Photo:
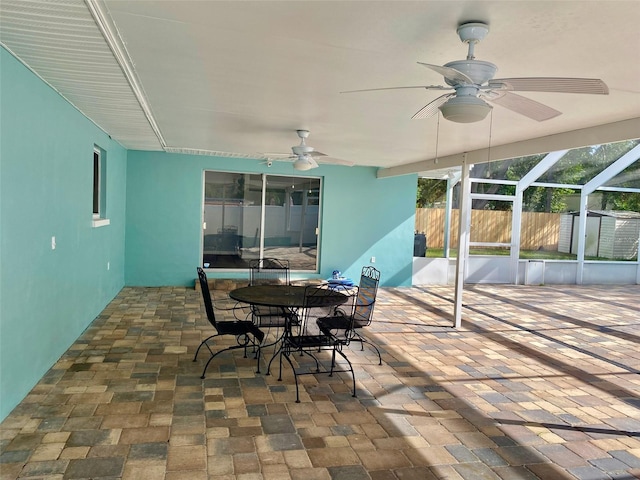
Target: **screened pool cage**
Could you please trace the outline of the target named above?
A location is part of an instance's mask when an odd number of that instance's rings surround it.
[[[553,152],[545,154],[459,167],[445,173],[446,191],[441,202],[435,202],[428,208],[416,210],[416,238],[424,235],[426,256],[414,256],[413,284],[454,284],[458,275],[466,283],[545,284],[640,284],[640,263],[637,256],[640,236],[640,139]]]

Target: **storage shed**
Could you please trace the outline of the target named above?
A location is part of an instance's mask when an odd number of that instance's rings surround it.
[[[637,258],[640,235],[640,213],[627,211],[588,210],[587,215],[585,256],[612,259],[632,260]],[[561,252],[577,254],[578,245],[577,241],[579,212],[573,212],[561,215],[558,251]]]

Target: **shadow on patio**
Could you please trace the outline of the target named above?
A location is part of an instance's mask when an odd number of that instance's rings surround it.
[[[462,329],[451,329],[452,287],[381,289],[369,337],[381,347],[384,365],[378,366],[374,352],[356,346],[347,353],[357,373],[358,399],[350,396],[350,376],[302,376],[301,403],[296,405],[292,371],[285,365],[283,381],[255,373],[255,361],[238,351],[215,358],[204,381],[199,378],[205,358],[191,362],[198,343],[211,331],[201,305],[200,292],[182,288],[125,288],[2,424],[0,478],[26,478],[225,479],[450,479],[508,479],[635,478],[640,472],[640,391],[638,339],[639,287],[529,287],[477,285],[465,292]]]

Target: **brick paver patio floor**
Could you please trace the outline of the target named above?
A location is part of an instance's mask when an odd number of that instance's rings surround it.
[[[310,375],[302,377],[301,403],[295,403],[295,387],[290,367],[285,363],[282,382],[274,375],[256,374],[255,361],[238,350],[220,355],[211,363],[205,380],[199,379],[207,354],[192,362],[197,345],[213,331],[204,314],[199,292],[186,288],[124,288],[0,426],[0,479],[172,479],[317,480],[542,479],[640,479],[640,286],[518,286],[474,285],[465,290],[462,329],[452,329],[453,287],[381,288],[372,325],[365,334],[382,349],[383,366],[368,347],[353,346],[347,351],[356,371],[357,399],[351,396],[349,375]]]

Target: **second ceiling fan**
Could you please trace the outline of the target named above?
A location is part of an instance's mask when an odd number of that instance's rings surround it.
[[[308,170],[319,167],[318,162],[351,166],[354,163],[344,160],[336,159],[314,149],[313,147],[306,144],[306,140],[310,134],[309,130],[303,129],[299,129],[295,131],[301,140],[300,145],[291,146],[292,154],[286,154],[270,153],[264,154],[268,159],[279,160],[293,160],[293,167],[297,170]],[[323,157],[327,158],[321,159]]]
[[[442,75],[447,85],[435,85],[379,88],[349,91],[344,93],[351,93],[368,91],[413,88],[423,88],[429,90],[453,90],[453,93],[445,93],[420,109],[412,118],[419,119],[433,116],[440,110],[446,119],[460,123],[471,123],[484,119],[492,108],[488,101],[537,121],[543,121],[559,116],[562,112],[541,103],[514,93],[516,91],[596,94],[605,95],[609,93],[607,85],[600,79],[584,78],[538,77],[493,79],[498,67],[492,63],[475,59],[474,52],[475,45],[487,36],[489,30],[488,25],[480,22],[463,23],[456,30],[461,41],[468,44],[468,54],[465,60],[452,61],[442,66],[419,62],[418,63]]]

